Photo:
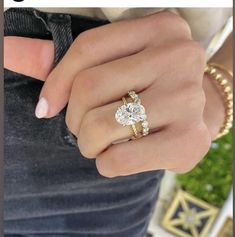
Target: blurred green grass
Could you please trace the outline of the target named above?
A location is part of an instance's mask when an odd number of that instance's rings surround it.
[[[232,182],[233,164],[233,160],[232,133],[230,130],[230,133],[223,137],[212,143],[210,150],[206,156],[191,172],[184,174],[177,175],[177,182],[180,187],[186,191],[199,198],[202,199],[215,206],[220,207],[223,205],[229,194],[231,189]]]

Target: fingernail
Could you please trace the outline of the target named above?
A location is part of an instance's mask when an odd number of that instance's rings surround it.
[[[47,100],[43,97],[41,97],[36,107],[35,112],[36,117],[40,119],[41,118],[43,118],[47,116],[48,110],[48,104]]]

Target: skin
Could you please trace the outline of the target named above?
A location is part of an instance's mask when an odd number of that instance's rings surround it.
[[[49,108],[46,118],[50,118],[58,114],[67,103],[66,123],[71,132],[78,137],[78,143],[81,153],[88,158],[96,158],[97,168],[101,175],[108,177],[127,175],[152,170],[165,169],[177,172],[188,172],[202,159],[209,149],[211,142],[216,136],[224,118],[224,107],[219,93],[210,79],[204,75],[204,68],[206,63],[204,49],[192,40],[190,30],[186,22],[181,18],[171,13],[163,12],[146,17],[114,23],[84,32],[74,42],[60,63],[52,70],[53,56],[53,45],[51,41],[16,37],[4,37],[4,66],[9,69],[45,81],[40,96],[48,100]],[[115,142],[128,138],[132,135],[130,127],[123,127],[115,121],[114,115],[118,106],[122,105],[120,98],[130,90],[135,90],[139,95],[146,110],[151,130],[151,134],[140,139],[119,143]],[[213,60],[226,66],[230,66],[231,39],[229,38]]]

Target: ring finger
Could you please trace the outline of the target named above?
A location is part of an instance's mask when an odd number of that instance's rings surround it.
[[[118,108],[123,104],[121,100],[91,110],[87,112],[82,121],[78,137],[78,143],[80,150],[85,157],[90,158],[94,158],[106,149],[112,144],[122,140],[131,138],[134,134],[132,130],[131,126],[123,126],[115,120],[115,114]],[[154,131],[154,132],[163,130],[164,129],[175,121],[181,116],[182,112],[175,109],[182,102],[182,98],[175,100],[173,104],[167,96],[163,96],[160,91],[156,94],[156,90],[148,89],[138,94],[141,100],[141,104],[145,107],[147,118],[149,125],[150,132]],[[167,108],[163,105],[167,105]]]

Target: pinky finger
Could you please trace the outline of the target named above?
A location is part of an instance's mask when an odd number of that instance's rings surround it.
[[[177,135],[173,135],[169,127],[166,129],[136,140],[113,145],[105,151],[96,157],[96,162],[97,168],[100,174],[107,177],[124,176],[149,171],[166,169],[169,170],[181,170],[182,172],[186,172],[192,169],[197,163],[204,156],[207,151],[200,149],[200,145],[192,143],[192,139],[189,139],[191,132],[177,133]]]

